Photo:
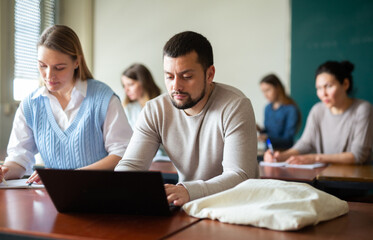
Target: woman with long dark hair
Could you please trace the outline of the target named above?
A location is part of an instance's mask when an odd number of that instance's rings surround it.
[[[132,128],[133,128],[135,124],[139,114],[144,106],[146,102],[160,95],[161,92],[159,87],[156,84],[154,80],[150,71],[143,64],[135,63],[130,66],[122,73],[121,82],[125,92],[125,98],[123,102],[124,109],[127,117]]]
[[[288,149],[293,145],[294,137],[300,124],[300,113],[294,100],[285,93],[285,90],[281,82],[277,76],[273,74],[271,74],[264,77],[260,82],[260,87],[264,95],[269,102],[269,104],[265,107],[264,128],[257,127],[260,132],[258,139],[260,141],[264,141],[269,138],[274,148],[279,149]]]

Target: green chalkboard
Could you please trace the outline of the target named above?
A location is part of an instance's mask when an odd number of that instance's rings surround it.
[[[353,78],[354,90],[352,94],[353,97],[364,99],[373,103],[373,0],[293,0],[291,2],[291,73],[291,95],[298,104],[302,114],[302,130],[309,111],[314,104],[319,101],[316,95],[315,86],[315,71],[318,66],[328,60],[348,60],[355,65],[355,69],[352,74]]]

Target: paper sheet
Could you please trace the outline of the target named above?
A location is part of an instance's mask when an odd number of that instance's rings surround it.
[[[280,167],[294,168],[311,169],[322,167],[326,166],[327,165],[323,163],[305,164],[288,164],[285,162],[267,162],[261,161],[260,164],[262,166]]]
[[[286,165],[286,163],[284,162],[267,162],[261,161],[260,164],[261,166],[265,166],[278,167],[285,167]]]
[[[27,182],[26,184],[27,179],[18,179],[14,180],[7,180],[7,185],[3,182],[0,183],[0,189],[10,188],[26,188],[24,189],[33,188],[44,188],[44,186],[45,185],[41,184],[34,183],[30,186],[29,187]]]

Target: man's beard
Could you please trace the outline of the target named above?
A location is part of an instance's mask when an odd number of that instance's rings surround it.
[[[203,89],[199,97],[192,99],[189,93],[186,92],[174,91],[171,92],[171,101],[174,107],[178,108],[179,109],[188,109],[193,107],[194,106],[204,98],[206,89],[206,82],[205,80]],[[188,97],[185,103],[178,104],[174,99],[173,96],[175,94],[180,94],[187,95]]]

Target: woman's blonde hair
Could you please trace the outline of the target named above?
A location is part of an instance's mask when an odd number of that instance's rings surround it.
[[[44,46],[50,49],[55,50],[70,56],[74,60],[78,60],[78,67],[74,71],[74,81],[78,78],[84,81],[88,79],[92,79],[93,77],[90,71],[87,66],[82,49],[81,44],[77,35],[72,29],[64,25],[54,25],[44,30],[38,41],[38,46]]]

